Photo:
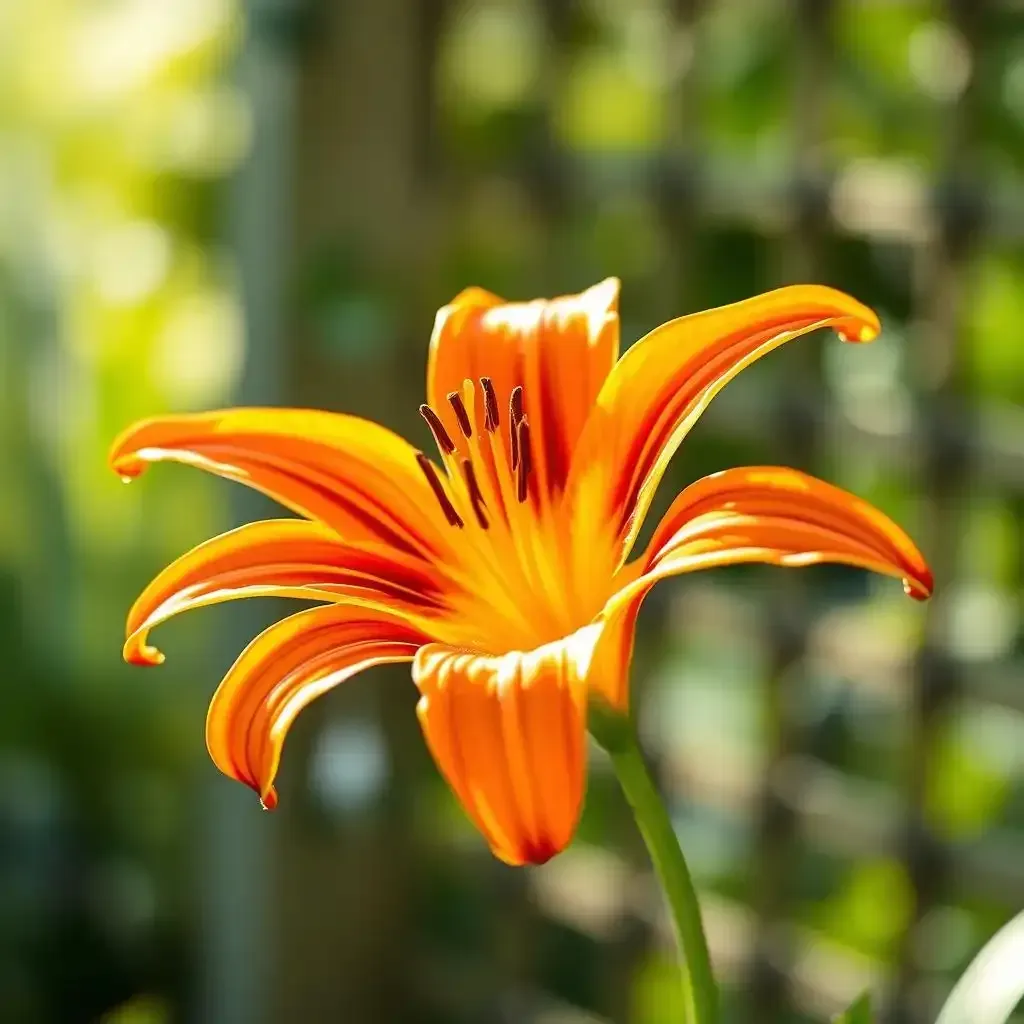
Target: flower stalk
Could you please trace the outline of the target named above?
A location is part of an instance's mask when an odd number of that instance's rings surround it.
[[[592,708],[590,719],[591,728],[598,740],[609,753],[614,770],[633,813],[650,855],[669,907],[682,967],[686,1024],[716,1024],[718,1017],[718,995],[695,887],[669,815],[647,767],[631,724],[625,718],[613,723],[610,715],[595,716]]]

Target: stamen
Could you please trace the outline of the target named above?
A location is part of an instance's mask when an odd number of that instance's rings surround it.
[[[519,442],[518,429],[519,423],[523,416],[523,390],[521,386],[516,386],[511,393],[510,402],[510,433],[511,467],[513,471],[517,470],[519,463]]]
[[[518,425],[518,444],[519,460],[517,468],[517,498],[520,503],[524,503],[528,495],[528,481],[532,468],[532,458],[530,444],[530,434],[528,420],[523,416]]]
[[[468,491],[473,509],[479,524],[483,529],[487,529],[489,524],[486,516],[484,499],[479,486],[472,463],[469,459],[463,459],[462,466]]]
[[[449,524],[460,528],[464,527],[464,523],[452,504],[439,479],[432,463],[423,453],[417,453],[416,461],[427,480]]]
[[[456,450],[456,445],[452,440],[439,416],[429,405],[423,404],[419,408],[420,414],[428,424],[439,450],[444,454],[450,454]]]
[[[515,425],[523,418],[523,390],[522,386],[517,385],[513,390],[510,397],[510,418]]]
[[[495,431],[499,425],[499,409],[497,399],[491,378],[483,377],[480,381],[484,395],[485,419],[485,428],[491,432]]]
[[[472,426],[466,409],[462,399],[458,392],[453,391],[446,396],[452,407],[458,420],[460,428],[467,439],[472,437]]]

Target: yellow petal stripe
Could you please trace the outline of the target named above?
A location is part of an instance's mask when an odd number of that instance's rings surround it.
[[[150,462],[175,461],[197,466],[218,475],[246,483],[306,517],[320,520],[348,541],[370,540],[391,545],[417,557],[442,556],[450,551],[451,534],[416,463],[416,451],[407,442],[380,425],[356,417],[313,410],[275,409],[233,409],[215,412],[158,418],[136,424],[117,439],[110,457],[114,470],[127,479],[139,475]]]
[[[128,614],[124,658],[134,664],[159,664],[163,654],[147,643],[148,633],[157,625],[182,612],[223,601],[256,596],[284,597],[333,602],[348,598],[364,604],[402,613],[417,620],[438,622],[446,618],[445,591],[436,577],[424,571],[422,563],[397,550],[367,543],[357,546],[342,543],[334,532],[321,524],[295,519],[256,522],[204,542],[168,566],[146,587]]]

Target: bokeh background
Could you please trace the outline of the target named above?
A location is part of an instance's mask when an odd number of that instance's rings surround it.
[[[977,948],[1024,902],[1024,638],[1021,633],[1024,489],[1024,4],[977,0],[0,0],[0,1020],[5,1024],[206,1024],[660,1024],[678,1019],[677,976],[647,858],[606,765],[595,754],[585,817],[575,846],[541,870],[510,870],[493,861],[438,778],[418,735],[407,672],[379,670],[348,685],[302,715],[284,757],[281,810],[272,815],[210,766],[202,743],[205,702],[244,642],[284,609],[266,604],[210,609],[163,628],[167,665],[149,672],[120,664],[123,617],[133,597],[163,564],[213,533],[270,511],[260,499],[181,467],[159,467],[127,490],[104,466],[112,436],[135,417],[235,403],[308,404],[369,415],[427,444],[417,412],[433,310],[470,282],[519,299],[580,289],[608,274],[621,276],[624,344],[666,318],[799,280],[833,283],[878,308],[886,330],[875,346],[853,349],[828,336],[808,338],[751,368],[719,398],[678,455],[658,507],[691,478],[736,463],[781,462],[815,472],[874,501],[917,537],[935,567],[939,594],[926,608],[905,600],[898,585],[849,570],[730,570],[661,584],[642,614],[634,673],[643,735],[702,889],[708,929],[734,1023],[820,1022],[870,987],[893,1023],[924,1024]]]

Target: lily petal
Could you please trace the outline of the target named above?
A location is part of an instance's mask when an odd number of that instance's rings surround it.
[[[705,568],[755,562],[795,567],[824,563],[846,564],[902,579],[906,593],[918,600],[926,599],[933,590],[933,578],[925,560],[904,531],[876,508],[846,491],[792,469],[777,467],[750,467],[727,470],[696,482],[679,495],[657,528],[645,555],[623,570],[621,588],[607,601],[601,617],[605,625],[594,656],[591,686],[611,707],[624,711],[628,706],[628,672],[636,616],[647,592],[660,579]]]
[[[524,411],[529,421],[535,469],[544,494],[561,493],[567,476],[570,457],[592,406],[618,356],[619,331],[618,308],[619,280],[610,278],[579,294],[525,303],[508,303],[479,288],[467,289],[438,312],[430,345],[427,378],[428,403],[442,418],[451,437],[460,437],[459,422],[446,397],[462,390],[464,381],[490,377],[499,402],[507,403],[515,386],[523,387]],[[475,422],[483,422],[482,407]]]
[[[910,595],[920,600],[929,597],[934,582],[923,556],[904,531],[885,514],[855,494],[789,467],[756,466],[732,468],[707,476],[684,489],[663,516],[641,561],[646,572],[691,542],[692,537],[714,528],[714,517],[724,522],[735,516],[753,516],[763,520],[780,519],[798,526],[816,527],[833,532],[852,542],[876,551],[878,558],[885,561],[887,574],[901,576]]]
[[[527,652],[514,652],[498,657],[470,653],[435,643],[417,653],[412,674],[421,694],[417,712],[428,744],[440,770],[497,857],[510,864],[543,863],[565,847],[573,835],[581,809],[585,779],[585,678],[597,630],[591,626],[571,636]]]
[[[868,342],[879,333],[878,319],[870,309],[843,293],[824,286],[800,285],[783,288],[721,308],[678,318],[655,329],[626,352],[608,376],[582,434],[569,485],[576,507],[589,523],[611,523],[621,544],[621,560],[627,558],[660,479],[674,452],[714,396],[743,369],[786,342],[819,328],[832,327],[845,341]],[[592,537],[579,535],[581,553],[589,547]]]
[[[417,451],[396,434],[373,422],[351,416],[313,410],[247,408],[149,419],[130,427],[116,441],[109,457],[113,468],[127,480],[140,474],[150,462],[173,461],[195,465],[221,476],[248,484],[302,515],[322,521],[347,540],[380,542],[420,557],[449,555],[451,531],[416,461]]]
[[[411,660],[417,649],[431,638],[396,615],[344,603],[301,611],[269,627],[246,648],[224,678],[211,701],[207,717],[206,740],[211,757],[221,771],[255,789],[267,809],[275,807],[277,799],[273,786],[286,734],[299,712],[316,698],[365,669],[376,665]]]
[[[126,627],[125,660],[137,664],[160,664],[164,655],[146,642],[153,627],[186,610],[255,595],[335,602],[345,599],[399,613],[416,621],[440,620],[446,616],[445,593],[438,574],[426,572],[420,560],[404,554],[401,550],[367,542],[356,546],[342,542],[334,531],[320,524],[298,519],[257,521],[202,543],[169,565],[148,585],[130,610]]]

